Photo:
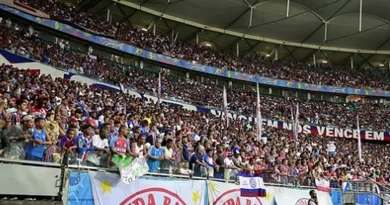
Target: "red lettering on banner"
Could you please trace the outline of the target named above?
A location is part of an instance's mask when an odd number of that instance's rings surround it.
[[[155,201],[153,194],[149,194],[148,197],[148,205],[155,205],[156,204]]]
[[[260,197],[250,197],[252,198],[242,197],[240,195],[240,189],[233,189],[223,193],[211,203],[214,205],[239,205],[243,204],[248,205],[262,205],[262,203],[260,199]]]
[[[142,190],[132,194],[132,195],[128,197],[119,204],[120,205],[146,205],[145,200],[148,200],[147,205],[156,205],[156,196],[161,199],[162,196],[163,200],[163,205],[187,205],[187,203],[177,194],[172,192],[172,191],[162,188],[156,187],[152,187],[154,188],[150,188]],[[234,200],[232,204],[233,205],[234,205]]]
[[[132,203],[132,205],[145,205],[145,203],[143,199],[142,198],[139,198],[135,199]]]

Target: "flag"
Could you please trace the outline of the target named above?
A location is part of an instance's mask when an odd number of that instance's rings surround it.
[[[161,72],[159,72],[158,79],[158,89],[157,87],[158,91],[157,89],[158,104],[159,106],[161,99],[161,89],[162,91],[161,82]]]
[[[118,166],[121,177],[121,180],[125,183],[129,183],[133,182],[136,178],[144,175],[148,173],[149,169],[149,167],[146,162],[146,160],[144,157],[140,157],[133,159],[130,164],[128,157],[122,157],[122,159],[119,159],[116,163]]]
[[[290,110],[291,114],[290,112],[292,125],[291,129],[293,133],[294,138],[295,136],[295,119],[294,121],[295,117],[294,119],[293,107],[292,106]]]
[[[356,120],[357,120],[357,124],[358,138],[358,153],[360,162],[364,161],[362,159],[362,154],[361,141],[360,130],[359,119],[359,115],[357,115]]]
[[[228,111],[227,95],[226,91],[226,87],[224,85],[223,92],[223,104],[224,108],[223,106],[224,115],[226,126],[227,127],[229,126]]]
[[[260,141],[262,136],[262,118],[261,111],[260,98],[259,85],[257,82],[257,114],[256,112],[257,120],[257,140]]]
[[[266,190],[264,185],[263,178],[262,178],[258,176],[250,176],[252,175],[246,173],[240,172],[239,176],[240,186],[240,192],[242,197],[266,197]]]
[[[296,109],[295,119],[294,128],[294,137],[296,141],[298,139],[299,125],[299,118],[298,120],[299,114],[299,105],[297,102]]]
[[[119,85],[120,91],[124,93],[125,91],[125,89],[123,83],[119,83]]]
[[[330,182],[328,180],[322,179],[315,179],[315,182],[317,190],[320,191],[326,192],[330,193],[331,191],[330,186]]]

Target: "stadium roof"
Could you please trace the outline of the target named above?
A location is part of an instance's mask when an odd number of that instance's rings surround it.
[[[198,36],[199,42],[209,42],[218,49],[236,51],[237,42],[240,48],[240,53],[255,52],[264,54],[275,55],[275,48],[278,52],[278,58],[294,60],[305,62],[312,62],[313,54],[317,55],[316,60],[327,61],[331,63],[349,65],[352,57],[355,65],[361,65],[371,67],[375,67],[383,64],[388,67],[390,52],[390,2],[386,0],[102,0],[89,10],[102,16],[106,16],[108,7],[113,19],[117,21],[128,21],[135,27],[150,29],[156,24],[156,32],[170,35],[172,31],[177,32],[179,40],[195,42]]]

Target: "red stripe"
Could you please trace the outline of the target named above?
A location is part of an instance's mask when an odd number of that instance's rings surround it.
[[[241,196],[244,197],[260,197],[261,195],[261,193],[260,192],[254,193],[241,192]]]

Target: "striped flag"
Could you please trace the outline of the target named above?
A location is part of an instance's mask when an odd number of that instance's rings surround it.
[[[254,176],[246,173],[241,172],[239,173],[240,189],[241,197],[266,197],[266,189],[262,178],[258,176]]]
[[[230,126],[229,125],[228,113],[228,109],[227,96],[226,88],[224,85],[223,92],[223,106],[224,106],[223,108],[225,121],[226,123],[226,127]]]
[[[262,136],[262,118],[261,111],[260,98],[259,85],[257,82],[257,114],[256,112],[257,120],[257,140],[260,141]]]

